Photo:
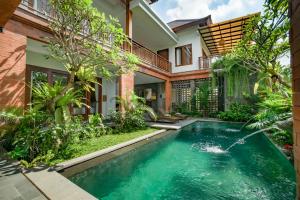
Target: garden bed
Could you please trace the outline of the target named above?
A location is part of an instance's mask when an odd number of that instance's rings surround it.
[[[68,150],[70,153],[68,157],[62,158],[57,159],[53,160],[51,164],[55,164],[63,162],[67,160],[75,158],[100,150],[128,141],[148,134],[153,132],[157,130],[157,129],[152,128],[148,128],[144,130],[140,130],[128,133],[112,134],[107,135],[103,135],[99,137],[88,139],[75,144],[71,144],[68,148]]]

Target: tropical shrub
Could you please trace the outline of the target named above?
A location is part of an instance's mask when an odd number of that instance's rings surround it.
[[[32,88],[33,103],[32,104],[34,109],[38,110],[42,110],[49,114],[54,114],[55,122],[59,124],[65,123],[69,120],[71,115],[69,108],[70,105],[75,105],[79,107],[84,105],[81,100],[83,95],[81,90],[77,89],[71,88],[64,92],[63,96],[60,95],[65,89],[63,85],[59,82],[57,82],[52,86],[47,83],[43,83]]]
[[[144,115],[143,113],[135,112],[124,112],[124,113],[116,111],[117,112],[112,112],[110,115],[110,119],[114,124],[115,127],[114,128],[113,132],[116,133],[125,132],[129,132],[146,128],[146,123],[144,119]]]
[[[131,72],[137,69],[136,64],[140,63],[137,57],[129,52],[120,53],[123,44],[129,42],[126,35],[123,31],[123,29],[117,18],[111,17],[107,18],[104,13],[99,12],[97,8],[93,7],[93,0],[50,0],[49,3],[55,14],[54,18],[49,19],[49,27],[53,34],[47,38],[48,42],[47,46],[51,57],[64,65],[64,67],[69,74],[67,82],[64,86],[57,98],[63,97],[68,90],[77,86],[88,91],[92,90],[91,83],[98,84],[97,77],[109,78]],[[109,44],[110,51],[105,50]]]
[[[58,140],[59,136],[51,131],[51,128],[47,128],[50,126],[51,127],[53,120],[50,116],[43,112],[39,111],[30,110],[21,118],[19,123],[16,127],[14,131],[10,133],[13,137],[13,144],[12,142],[13,149],[10,153],[11,156],[16,159],[21,159],[29,161],[33,161],[37,156],[47,154],[48,150],[56,149],[59,145]]]
[[[157,117],[155,113],[152,108],[146,105],[146,102],[144,98],[139,97],[133,93],[131,93],[126,99],[120,98],[117,99],[122,107],[123,111],[113,112],[110,114],[109,119],[114,123],[115,127],[114,133],[115,132],[129,132],[135,130],[143,129],[146,128],[146,123],[144,117],[145,114],[149,114],[152,119],[156,120]]]
[[[291,99],[292,94],[291,89],[287,89],[283,91],[278,91],[274,94],[271,90],[265,91],[265,95],[263,99],[259,104],[259,111],[254,117],[255,122],[249,125],[248,128],[265,129],[269,129],[270,134],[272,135],[273,139],[281,144],[292,144],[293,121],[292,116],[292,97]]]
[[[21,119],[23,114],[23,110],[19,108],[16,108],[12,107],[10,108],[6,108],[0,111],[0,145],[4,147],[6,149],[10,150],[12,149],[12,145],[14,135],[13,134],[15,129],[17,124],[19,124],[20,120]]]
[[[8,151],[11,157],[22,161],[21,163],[26,167],[31,167],[43,163],[49,163],[53,159],[60,156],[69,145],[78,142],[82,140],[101,136],[102,135],[111,132],[111,130],[103,125],[101,115],[90,116],[88,121],[84,122],[82,118],[74,116],[69,119],[71,120],[63,124],[55,123],[54,117],[43,111],[38,111],[34,109],[31,109],[26,111],[24,115],[17,116],[18,122],[14,127],[6,132],[6,134],[1,137],[1,142]],[[6,115],[10,117],[11,120],[14,115],[11,113],[6,113],[2,112],[2,116]]]
[[[249,105],[240,104],[236,103],[232,103],[234,104],[231,104],[229,110],[224,112],[220,112],[218,116],[221,120],[227,121],[244,122],[245,122],[251,119],[253,115],[254,112],[251,106]]]

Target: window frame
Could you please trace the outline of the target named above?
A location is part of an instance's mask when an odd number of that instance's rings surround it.
[[[175,66],[178,67],[190,65],[194,64],[193,63],[193,55],[192,44],[185,44],[187,45],[183,45],[181,46],[175,47]],[[190,49],[191,55],[189,61],[189,63],[183,63],[183,59],[184,61],[183,57],[186,55],[182,52],[184,52],[184,48],[186,48]],[[180,49],[181,51],[181,62],[179,65],[177,62],[177,50]],[[185,60],[187,61],[186,57]]]
[[[32,72],[42,72],[47,74],[47,80],[50,85],[53,85],[53,75],[65,75],[69,80],[69,73],[64,71],[48,68],[41,67],[30,65],[26,65],[25,81],[26,85],[25,90],[25,102],[26,108],[29,108],[29,106],[31,102],[31,88],[32,88],[31,84]],[[98,87],[98,100],[97,102],[99,103],[97,112],[95,113],[102,113],[102,79],[98,77],[97,79],[99,84]],[[86,91],[86,96],[85,94],[86,102],[85,102],[88,106],[90,101],[90,99],[89,98],[91,94],[88,94],[90,93]],[[87,109],[86,114],[85,112],[84,116],[88,116],[90,113],[89,109]]]

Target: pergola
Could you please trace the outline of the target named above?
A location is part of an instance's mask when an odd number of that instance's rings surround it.
[[[212,56],[218,56],[230,51],[233,47],[237,45],[242,38],[244,34],[244,28],[253,16],[257,16],[261,13],[257,13],[249,15],[229,20],[220,23],[212,24],[199,28],[199,31],[210,52]]]

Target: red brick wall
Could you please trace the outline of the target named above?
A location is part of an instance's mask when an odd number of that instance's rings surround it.
[[[171,109],[172,95],[172,85],[170,80],[166,80],[168,81],[165,81],[165,109],[166,113],[169,113]]]
[[[4,29],[4,33],[0,33],[0,109],[7,107],[15,106],[20,107],[24,107],[25,103],[25,81],[26,59],[26,37],[9,31]]]
[[[300,197],[300,183],[299,185],[300,179],[300,0],[291,0],[291,9],[290,7],[291,15],[291,20],[292,24],[291,33],[291,47],[292,61],[293,83],[293,101],[294,123],[294,146],[295,166],[297,174],[297,178],[298,186],[297,185],[298,200]]]
[[[131,72],[130,74],[124,74],[120,76],[119,83],[120,88],[119,89],[119,96],[123,98],[127,98],[131,93],[132,92],[134,91],[134,76]]]

